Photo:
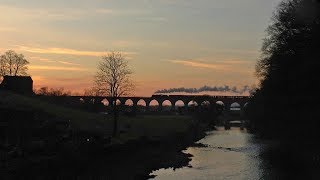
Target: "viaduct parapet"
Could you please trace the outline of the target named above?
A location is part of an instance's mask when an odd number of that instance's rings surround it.
[[[249,96],[213,96],[191,95],[154,95],[150,97],[121,97],[116,100],[118,105],[126,105],[129,101],[133,107],[138,106],[138,104],[145,104],[146,108],[148,108],[153,105],[151,101],[158,103],[160,109],[162,107],[165,101],[169,101],[172,107],[174,109],[178,101],[183,103],[186,108],[191,103],[199,105],[205,103],[208,105],[215,106],[218,101],[220,101],[224,104],[225,108],[230,108],[231,104],[238,103],[240,107],[244,107],[249,100]],[[109,104],[115,100],[111,97],[97,96],[37,96],[41,99],[53,102],[59,104],[74,107],[76,107],[84,103],[98,104],[103,105],[102,101],[103,102],[108,102],[105,104]]]

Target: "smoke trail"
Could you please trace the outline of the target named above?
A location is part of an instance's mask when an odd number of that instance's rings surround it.
[[[226,85],[224,86],[212,86],[214,87],[209,86],[205,86],[198,88],[184,88],[186,87],[174,88],[158,90],[154,93],[157,94],[164,93],[162,94],[169,93],[192,93],[211,92],[229,92],[241,94],[248,92],[251,90],[248,85],[246,85],[239,89],[236,86],[230,87]]]

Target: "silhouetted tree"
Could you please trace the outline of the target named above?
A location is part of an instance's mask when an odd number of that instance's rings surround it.
[[[99,96],[103,95],[103,93],[99,91],[100,90],[95,87],[93,87],[89,89],[85,89],[83,95],[86,96]]]
[[[42,87],[34,92],[38,95],[53,96],[70,96],[71,94],[71,92],[69,91],[64,90],[64,88],[50,88],[50,89],[47,87]]]
[[[12,50],[9,50],[4,53],[4,54],[0,56],[0,76],[6,76],[4,75],[14,76],[23,75],[27,75],[28,66],[27,68],[27,66],[29,63],[25,58],[23,54],[17,54],[16,52]]]
[[[113,135],[116,136],[118,129],[118,109],[116,103],[117,98],[128,95],[134,90],[134,85],[131,78],[132,71],[129,69],[128,62],[120,52],[112,52],[107,55],[102,57],[102,61],[98,64],[98,70],[95,77],[95,89],[97,89],[99,93],[113,98],[112,102],[110,103],[113,108],[114,116],[114,122]]]
[[[311,0],[288,0],[280,3],[272,19],[272,23],[267,29],[267,35],[263,42],[262,51],[262,55],[256,66],[256,71],[257,75],[260,80],[260,87],[256,90],[248,108],[248,112],[252,121],[252,126],[260,133],[266,136],[273,137],[295,137],[299,130],[299,136],[319,136],[315,131],[320,128],[315,107],[319,107],[317,95],[320,89],[313,84],[319,82],[318,77],[320,77],[320,65],[319,56],[320,48],[319,44],[320,40],[320,5],[319,1]],[[302,122],[307,123],[310,128],[303,133],[300,129]],[[313,114],[313,118],[306,117],[311,113]]]

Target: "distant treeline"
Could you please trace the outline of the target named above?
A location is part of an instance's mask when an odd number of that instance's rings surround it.
[[[52,96],[70,96],[72,95],[71,91],[67,90],[66,90],[63,88],[55,88],[41,87],[41,88],[34,90],[35,94],[39,95]]]

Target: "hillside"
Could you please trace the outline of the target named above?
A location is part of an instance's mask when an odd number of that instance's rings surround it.
[[[45,113],[58,119],[65,120],[69,120],[72,130],[91,132],[92,133],[100,133],[107,134],[111,133],[111,122],[106,120],[106,118],[101,114],[97,114],[69,108],[64,107],[53,104],[47,103],[49,102],[42,101],[31,96],[25,96],[5,91],[0,91],[0,107],[21,110],[27,110],[35,112],[40,112]]]

